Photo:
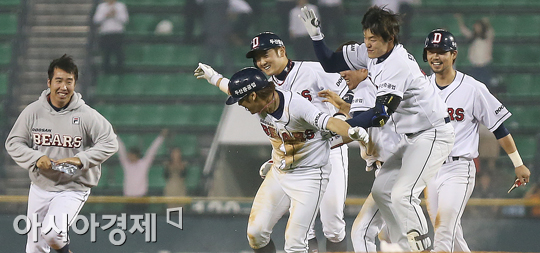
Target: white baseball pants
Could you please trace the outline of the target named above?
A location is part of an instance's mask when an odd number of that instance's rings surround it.
[[[37,221],[43,224],[38,230],[36,239],[33,230],[29,232],[27,238],[26,253],[50,252],[50,248],[56,249],[60,249],[66,245],[69,239],[67,233],[57,233],[51,229],[46,235],[44,229],[50,226],[51,217],[53,217],[57,228],[61,228],[65,215],[67,214],[68,229],[70,227],[75,218],[79,213],[90,194],[90,190],[86,191],[66,191],[54,192],[46,191],[31,183],[29,194],[27,216],[31,220],[34,213],[37,214]]]

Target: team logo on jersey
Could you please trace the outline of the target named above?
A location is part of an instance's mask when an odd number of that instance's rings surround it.
[[[505,107],[506,106],[502,105],[495,110],[495,114],[498,115]]]
[[[383,83],[378,86],[381,88],[387,88],[389,89],[396,90],[396,85],[387,83]]]
[[[75,136],[75,137],[68,135],[53,134],[37,133],[33,133],[33,141],[35,145],[44,146],[52,146],[70,148],[78,148],[82,146],[82,136]]]
[[[75,125],[80,125],[80,117],[73,117],[72,120],[72,124]]]

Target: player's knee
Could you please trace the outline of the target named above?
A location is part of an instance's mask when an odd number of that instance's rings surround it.
[[[248,224],[247,237],[248,241],[251,248],[256,249],[258,249],[263,247],[267,245],[270,240],[270,234],[265,233],[260,229],[256,226],[249,226]]]
[[[63,233],[57,233],[53,230],[52,230],[47,233],[41,233],[41,236],[50,247],[54,249],[60,249],[66,245],[67,243],[67,234]]]
[[[400,206],[407,205],[411,202],[408,200],[410,199],[410,195],[408,192],[400,191],[392,191],[391,194],[391,200],[392,204],[394,207],[399,208]]]

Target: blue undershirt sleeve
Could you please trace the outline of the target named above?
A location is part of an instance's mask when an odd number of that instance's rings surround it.
[[[501,124],[493,133],[495,135],[496,139],[500,139],[510,134],[508,130],[504,125],[505,124]]]
[[[335,52],[329,49],[324,42],[324,40],[320,40],[318,41],[313,41],[314,50],[317,57],[320,63],[326,72],[333,73],[338,73],[345,70],[351,70],[345,61],[342,52]]]
[[[345,121],[350,125],[354,127],[357,126],[364,128],[372,127],[373,125],[372,120],[375,115],[375,110],[376,109],[372,108],[366,111],[356,112],[355,112],[353,116],[354,117]]]

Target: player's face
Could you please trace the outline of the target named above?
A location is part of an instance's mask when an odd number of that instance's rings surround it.
[[[51,91],[50,96],[51,103],[56,107],[61,108],[68,104],[74,92],[75,87],[76,83],[75,81],[74,74],[65,71],[59,68],[55,68],[53,74],[52,80],[48,79],[47,84]]]
[[[367,29],[363,31],[364,35],[364,42],[367,48],[368,56],[368,57],[372,59],[377,58],[387,53],[388,52],[392,49],[394,45],[393,40],[390,40],[385,42],[383,38],[381,36],[373,34],[370,29]]]
[[[438,48],[428,49],[426,52],[426,56],[429,64],[431,68],[434,73],[443,73],[453,70],[453,63],[457,56],[457,51],[445,51]]]
[[[247,109],[251,114],[254,114],[259,112],[263,109],[265,105],[262,100],[258,98],[254,92],[251,93],[240,100],[237,103]]]
[[[343,77],[347,84],[349,89],[352,90],[356,88],[360,82],[362,82],[367,76],[367,69],[361,69],[359,70],[348,70],[340,72],[340,75]]]
[[[287,64],[288,60],[284,52],[283,48],[271,49],[263,51],[259,51],[255,52],[254,57],[257,67],[263,71],[266,75],[270,76],[279,74],[283,71]]]

